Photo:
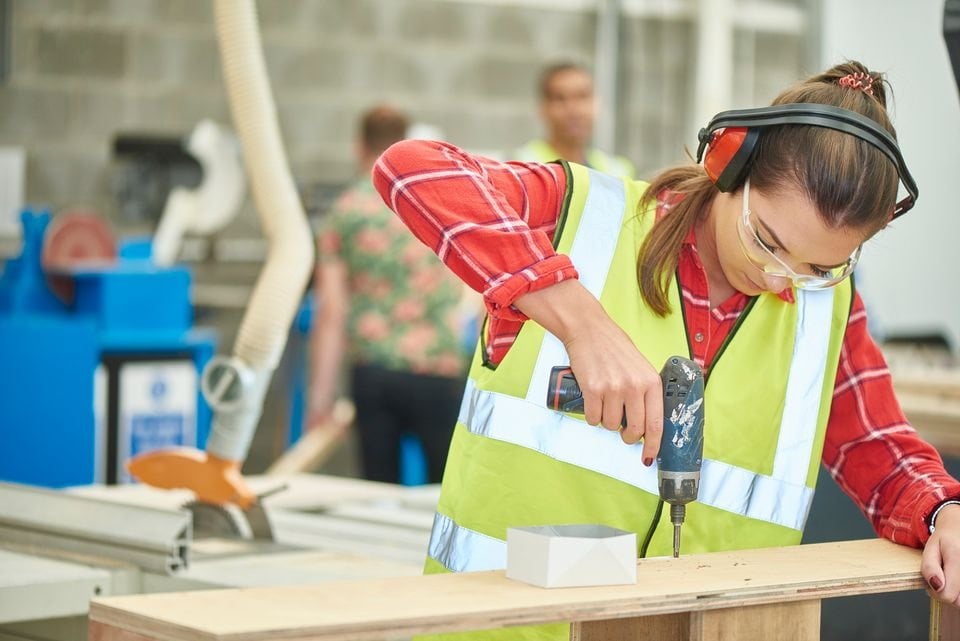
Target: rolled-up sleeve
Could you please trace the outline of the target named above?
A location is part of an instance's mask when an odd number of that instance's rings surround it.
[[[520,296],[578,275],[567,256],[555,253],[552,241],[566,187],[566,177],[562,166],[555,164],[502,162],[468,153],[450,144],[435,141],[409,140],[394,144],[379,158],[372,171],[373,184],[386,204],[398,215],[417,238],[433,250],[447,266],[472,288],[482,294],[490,315],[495,318],[521,321],[526,319],[512,304]]]

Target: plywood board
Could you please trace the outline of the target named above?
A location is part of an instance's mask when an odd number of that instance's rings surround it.
[[[714,610],[698,612],[692,615],[690,641],[710,641],[718,639],[728,639],[740,641],[764,641],[788,638],[794,641],[817,641],[820,637],[820,600],[809,600],[786,603],[777,603],[723,610]]]
[[[571,626],[571,641],[693,641],[735,640],[740,641],[765,641],[788,638],[792,641],[817,641],[820,636],[820,600],[801,601],[653,616],[577,623]]]
[[[901,367],[891,371],[894,386],[898,394],[902,393],[929,396],[936,396],[944,398],[960,399],[960,368],[953,367],[949,368],[932,366],[923,366]]]
[[[91,620],[164,641],[222,641],[394,639],[421,633],[495,628],[558,621],[588,621],[789,602],[869,593],[922,589],[919,552],[881,540],[866,540],[644,560],[639,561],[637,585],[549,590],[505,579],[503,571],[331,583],[309,586],[146,595],[94,600],[91,606]]]
[[[691,613],[681,613],[621,619],[615,619],[577,623],[571,624],[570,641],[609,641],[613,639],[619,641],[693,641],[690,632]]]

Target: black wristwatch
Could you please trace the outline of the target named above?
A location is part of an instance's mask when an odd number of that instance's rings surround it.
[[[933,534],[935,530],[935,525],[936,519],[940,511],[945,507],[949,505],[960,505],[960,500],[948,500],[941,503],[933,512],[930,517],[929,524],[929,533]]]

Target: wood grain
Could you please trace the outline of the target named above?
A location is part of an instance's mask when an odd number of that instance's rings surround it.
[[[788,603],[778,603],[720,610],[712,610],[692,613],[690,641],[709,641],[724,639],[742,641],[767,641],[771,639],[784,639],[788,638],[792,641],[815,641],[820,638],[820,600],[807,600]]]
[[[155,637],[147,637],[139,634],[91,620],[88,627],[88,635],[89,641],[154,641]]]
[[[594,621],[813,600],[837,596],[921,589],[920,552],[877,539],[665,558],[639,560],[637,585],[547,590],[505,579],[503,571],[331,583],[320,585],[144,595],[93,600],[90,613],[91,620],[164,641],[222,641],[395,639],[422,633],[496,628],[559,621]]]
[[[571,624],[570,641],[609,641],[613,638],[617,641],[690,641],[691,613],[682,613],[632,618],[577,622]]]
[[[340,447],[346,439],[355,418],[355,407],[351,401],[344,399],[337,399],[329,420],[322,424],[313,426],[288,450],[275,461],[264,473],[269,476],[278,476],[308,473],[319,469]]]

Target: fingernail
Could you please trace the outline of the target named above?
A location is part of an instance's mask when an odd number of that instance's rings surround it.
[[[943,585],[941,580],[937,577],[931,577],[928,582],[931,587],[934,591],[940,591]]]
[[[649,467],[652,465],[653,459],[652,457],[648,457],[643,460],[643,464],[647,467]]]

